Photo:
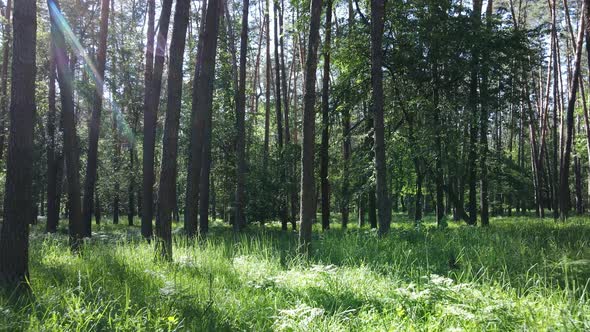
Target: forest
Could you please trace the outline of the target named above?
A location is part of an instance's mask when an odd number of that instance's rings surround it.
[[[590,0],[0,0],[0,331],[590,331],[590,109]]]

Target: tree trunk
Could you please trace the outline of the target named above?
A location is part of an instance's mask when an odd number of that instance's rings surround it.
[[[284,162],[285,159],[283,146],[284,144],[283,114],[282,109],[283,103],[282,99],[281,72],[281,58],[279,50],[280,42],[279,34],[278,17],[280,10],[278,0],[274,0],[273,6],[274,38],[275,75],[275,106],[276,116],[277,138],[279,161],[280,183],[283,184],[280,189],[280,194],[278,195],[279,203],[279,212],[281,223],[281,228],[286,231],[288,227],[288,206],[286,203],[286,191],[287,189],[285,185],[286,181],[286,166]]]
[[[263,158],[263,167],[266,171],[268,163],[269,147],[270,113],[270,97],[271,81],[270,77],[272,69],[271,70],[270,47],[270,34],[269,30],[270,26],[269,21],[269,12],[270,8],[269,3],[270,0],[266,0],[266,8],[264,16],[265,26],[266,54],[265,87],[265,112],[264,135]]]
[[[485,226],[489,225],[489,215],[488,170],[487,158],[488,150],[488,105],[489,101],[488,82],[488,70],[487,59],[484,58],[482,62],[481,75],[481,81],[480,92],[481,96],[480,101],[481,106],[480,113],[480,157],[480,195],[481,217],[481,225]],[[486,12],[486,19],[488,28],[491,31],[493,0],[488,0]]]
[[[322,229],[326,230],[330,228],[330,186],[328,177],[329,159],[329,101],[330,61],[331,26],[332,0],[327,0],[326,5],[325,37],[323,53],[324,60],[322,84],[322,129],[320,159],[321,196],[322,224]]]
[[[384,132],[384,114],[383,110],[384,106],[383,93],[383,56],[382,43],[384,27],[385,0],[371,0],[371,64],[372,108],[375,138],[374,142],[375,156],[376,184],[376,193],[379,223],[379,234],[384,235],[389,232],[391,219],[391,211],[387,185],[387,173]]]
[[[171,218],[175,203],[176,189],[178,134],[182,94],[183,62],[190,7],[190,0],[177,0],[175,9],[174,24],[170,49],[170,55],[168,73],[168,93],[165,128],[162,146],[163,147],[158,198],[158,218],[156,218],[156,254],[158,258],[167,261],[172,261],[172,247]]]
[[[197,64],[195,68],[192,103],[191,146],[190,150],[187,186],[185,226],[189,236],[194,236],[196,230],[197,212],[200,211],[199,230],[201,234],[207,233],[208,221],[202,217],[208,218],[208,195],[210,159],[206,160],[210,153],[210,145],[213,85],[215,74],[215,62],[217,47],[217,38],[219,27],[219,17],[222,13],[223,7],[219,0],[209,0],[206,13],[205,25],[202,34],[197,55]],[[202,184],[204,179],[208,180],[206,184]],[[207,192],[202,191],[207,188]]]
[[[559,216],[562,221],[566,220],[567,218],[569,207],[569,186],[568,182],[569,178],[569,170],[573,137],[574,113],[578,84],[577,84],[580,74],[580,66],[582,54],[582,45],[584,33],[584,27],[585,21],[583,16],[580,18],[580,25],[576,45],[576,53],[574,63],[574,71],[571,80],[571,87],[567,106],[566,121],[567,128],[565,148],[560,166],[559,210]],[[582,8],[589,5],[590,0],[585,0]],[[584,14],[584,10],[582,10],[582,15]]]
[[[576,208],[576,213],[579,215],[583,214],[583,206],[582,185],[581,162],[580,158],[576,155],[574,157],[575,186]]]
[[[557,191],[559,178],[558,171],[559,173],[558,164],[558,140],[559,138],[557,129],[558,127],[558,119],[559,99],[560,97],[558,84],[559,78],[557,44],[558,40],[556,17],[556,1],[553,0],[553,5],[551,9],[552,21],[552,28],[553,42],[552,47],[553,73],[554,77],[553,82],[553,101],[552,134],[553,138],[552,145],[553,150],[552,153],[552,179],[551,183],[552,187],[552,206],[554,219],[557,220],[559,216],[558,201],[558,193]]]
[[[59,220],[59,214],[57,201],[59,200],[57,187],[58,179],[58,159],[56,155],[57,140],[56,135],[56,123],[57,119],[55,79],[56,81],[56,61],[55,52],[52,51],[54,47],[53,41],[50,37],[49,71],[48,102],[47,125],[47,135],[48,137],[47,148],[47,217],[46,232],[53,233],[57,232],[57,227]]]
[[[315,79],[308,79],[305,84],[304,108],[303,121],[303,139],[301,161],[302,159],[300,216],[301,218],[299,240],[302,252],[308,254],[311,246],[312,223],[315,218],[315,180],[314,176],[315,124],[315,103],[316,99],[315,86]],[[319,43],[319,31],[322,7],[322,0],[312,0],[311,7],[311,15],[309,35],[309,44],[305,71],[307,77],[314,77],[317,69],[317,51]]]
[[[362,196],[359,196],[357,203],[358,225],[359,229],[363,227],[364,227],[365,222],[365,218],[364,214],[365,214],[364,206],[364,202],[363,198],[365,198],[361,195]]]
[[[144,155],[143,166],[142,193],[141,198],[141,235],[149,241],[152,237],[152,217],[153,199],[152,195],[153,191],[153,171],[154,166],[153,162],[154,156],[149,154],[149,149],[146,145],[151,138],[151,134],[153,131],[150,126],[155,127],[154,118],[151,114],[153,109],[152,103],[152,82],[154,74],[154,40],[155,38],[154,25],[156,9],[156,0],[148,0],[148,21],[147,42],[145,54],[144,93],[143,100],[144,122],[144,142],[143,151]],[[172,1],[168,0],[163,5],[160,23],[165,16],[166,8],[172,7]]]
[[[36,44],[36,2],[32,0],[19,0],[15,3],[13,20],[15,36],[13,43],[13,60],[11,76],[12,80],[10,114],[10,128],[5,189],[3,223],[0,233],[0,287],[4,287],[8,291],[28,289],[27,283],[28,275],[28,252],[29,224],[32,218],[33,188],[32,178],[33,172],[34,128],[35,108]]]
[[[63,33],[56,24],[60,21],[64,19],[58,6],[58,2],[54,0],[48,2],[51,21],[51,31],[54,41],[54,52],[56,52],[57,66],[58,81],[62,106],[62,115],[64,138],[64,152],[66,163],[68,190],[69,240],[72,251],[76,251],[79,249],[83,235],[82,213],[81,204],[81,193],[79,173],[79,155],[77,139],[74,102],[74,96],[71,83],[73,80],[73,73],[70,65],[72,64],[66,51],[66,45]]]
[[[205,36],[205,31],[207,24],[207,5],[205,0],[203,0],[203,4],[201,8],[201,24],[199,28],[199,38],[197,48],[196,61],[193,76],[193,88],[191,118],[191,128],[189,146],[189,154],[187,170],[192,172],[187,172],[187,181],[185,197],[184,222],[184,229],[189,237],[193,237],[196,233],[197,228],[199,189],[199,182],[201,169],[202,145],[196,146],[201,143],[201,136],[204,128],[202,114],[196,114],[197,105],[197,101],[195,93],[199,79],[201,68],[203,65],[203,47]]]
[[[244,213],[245,201],[245,189],[246,167],[245,144],[246,139],[245,130],[245,98],[247,53],[248,47],[248,24],[249,0],[243,0],[242,26],[241,31],[239,75],[239,79],[238,90],[236,94],[236,129],[237,133],[236,144],[237,159],[236,192],[236,200],[235,213],[234,230],[239,231],[242,227],[246,226],[246,222]]]
[[[476,190],[477,172],[478,119],[478,88],[479,66],[479,46],[475,37],[471,51],[472,55],[471,66],[470,84],[469,101],[469,105],[471,112],[470,116],[468,166],[468,173],[469,201],[468,209],[469,213],[469,220],[468,224],[475,225],[477,221],[477,204],[476,200],[477,194]],[[473,35],[478,36],[481,22],[481,14],[482,0],[474,0],[472,16],[473,24]]]
[[[127,212],[128,222],[128,226],[133,226],[134,222],[135,208],[135,160],[134,147],[130,145],[129,150],[129,160],[130,158],[129,167],[129,172],[130,176],[129,180],[128,197],[128,208]]]
[[[94,203],[95,205],[93,209],[95,217],[95,221],[97,225],[100,224],[101,220],[101,208],[100,197],[97,190],[96,192],[95,190],[95,196]],[[116,216],[117,223],[116,221],[115,223],[115,215],[113,215],[113,222],[114,224],[118,223],[118,216]]]
[[[83,204],[83,234],[87,237],[91,237],[91,224],[93,205],[93,201],[97,178],[98,146],[100,127],[100,120],[103,102],[104,75],[105,71],[109,13],[110,0],[102,0],[101,5],[99,41],[96,66],[97,66],[95,81],[95,89],[93,99],[93,109],[89,125],[87,162]]]

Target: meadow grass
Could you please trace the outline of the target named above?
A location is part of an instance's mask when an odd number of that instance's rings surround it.
[[[418,227],[397,215],[390,235],[380,239],[373,230],[353,228],[344,231],[336,225],[325,233],[314,227],[312,254],[305,259],[297,255],[297,233],[281,232],[278,225],[252,226],[236,237],[227,225],[215,222],[208,237],[189,243],[175,225],[174,263],[158,263],[154,261],[154,247],[140,238],[138,227],[99,224],[79,255],[70,254],[65,229],[56,234],[43,234],[41,225],[35,226],[31,234],[30,265],[31,296],[17,298],[6,293],[0,297],[0,329],[12,331],[123,331],[158,330],[221,331],[226,330],[343,331],[348,330],[371,331],[549,330],[590,331],[590,219],[574,217],[564,224],[528,217],[494,218],[488,228],[472,227],[451,223],[447,229],[437,229],[429,219]]]

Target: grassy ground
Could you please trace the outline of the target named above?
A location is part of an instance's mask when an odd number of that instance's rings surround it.
[[[356,330],[366,331],[511,330],[590,330],[590,219],[573,219],[564,224],[524,218],[492,219],[492,225],[486,229],[453,224],[443,231],[426,221],[418,230],[410,223],[396,223],[389,237],[380,239],[369,229],[331,230],[325,233],[314,230],[313,254],[308,261],[296,256],[297,234],[283,233],[274,225],[263,229],[253,226],[237,239],[228,227],[216,223],[209,237],[190,246],[177,234],[174,249],[174,264],[154,263],[153,247],[139,240],[139,229],[122,226],[100,225],[80,256],[69,254],[66,234],[44,235],[40,226],[32,233],[30,259],[32,297],[16,299],[0,296],[0,330],[90,331],[109,330],[137,331],[142,330],[252,330],[323,331]]]

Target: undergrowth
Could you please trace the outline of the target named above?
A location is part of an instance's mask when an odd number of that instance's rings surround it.
[[[374,231],[354,227],[345,231],[337,227],[326,232],[314,229],[312,254],[305,259],[297,255],[297,233],[280,231],[277,225],[268,225],[264,228],[254,225],[238,236],[234,236],[230,227],[216,222],[207,238],[188,242],[176,225],[173,263],[157,263],[154,259],[154,247],[141,239],[138,228],[114,225],[95,226],[93,235],[79,255],[70,254],[64,228],[57,234],[43,234],[41,225],[35,226],[31,235],[30,268],[32,295],[18,298],[7,294],[0,296],[0,329],[10,331],[137,331],[212,330],[342,331],[346,330],[377,331],[545,330],[590,330],[590,220],[573,218],[565,224],[525,217],[493,218],[489,228],[469,227],[452,223],[447,229],[438,229],[428,220],[418,227],[411,223],[397,222],[387,237],[379,238]]]

